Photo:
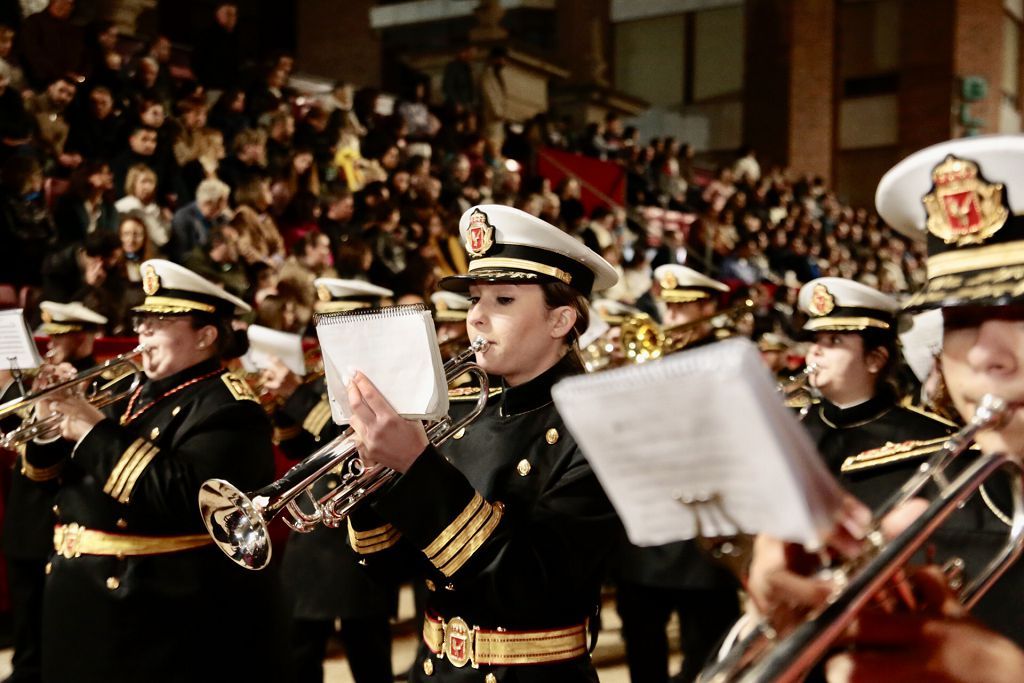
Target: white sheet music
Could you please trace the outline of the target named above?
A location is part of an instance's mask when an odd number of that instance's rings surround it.
[[[943,321],[941,309],[934,309],[917,314],[912,317],[912,324],[910,328],[900,332],[899,336],[905,360],[920,382],[925,382],[934,367],[936,356],[942,351],[943,335]]]
[[[0,368],[7,370],[14,368],[23,370],[38,367],[42,361],[30,331],[23,317],[23,309],[0,310]]]
[[[434,325],[430,313],[421,306],[398,306],[359,312],[321,316],[317,324],[317,333],[322,351],[332,417],[337,424],[347,424],[350,416],[343,379],[358,370],[366,375],[388,400],[397,413],[409,418],[437,420],[448,412],[448,391]]]
[[[278,357],[289,370],[297,375],[302,376],[306,375],[305,359],[302,347],[302,339],[300,335],[288,333],[257,325],[250,325],[247,330],[250,346],[249,350],[241,359],[244,368],[250,372],[267,368],[270,363],[270,356]]]
[[[553,388],[554,401],[622,518],[631,542],[642,546],[739,533],[766,533],[815,548],[830,528],[842,494],[797,419],[785,407],[754,345],[746,339],[733,339],[674,355],[653,363],[567,379]]]

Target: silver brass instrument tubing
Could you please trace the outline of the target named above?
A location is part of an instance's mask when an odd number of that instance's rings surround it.
[[[219,548],[231,559],[244,568],[255,570],[265,568],[272,554],[268,525],[278,514],[285,513],[283,520],[291,529],[306,534],[321,524],[330,527],[340,526],[353,509],[397,476],[396,472],[382,465],[365,466],[357,453],[358,439],[349,427],[340,435],[288,470],[280,479],[254,492],[244,493],[225,480],[213,479],[204,482],[199,493],[200,510],[208,531]],[[474,374],[481,389],[476,405],[467,415],[455,422],[448,415],[428,427],[427,435],[432,445],[439,446],[460,429],[475,420],[486,406],[489,395],[489,385],[486,373],[469,358],[486,349],[488,342],[482,337],[478,337],[470,346],[445,363],[444,370],[448,383],[466,373]],[[313,492],[313,486],[325,475],[340,468],[342,483],[318,500]],[[313,512],[304,512],[299,501],[304,495]]]
[[[0,406],[0,420],[21,411],[34,408],[41,401],[82,385],[83,390],[112,370],[126,365],[133,376],[132,382],[126,387],[116,392],[109,391],[110,385],[116,383],[121,377],[84,396],[95,407],[100,408],[120,400],[134,391],[141,384],[143,372],[136,361],[146,349],[145,345],[140,344],[131,351],[109,359],[87,370],[82,371],[72,378],[7,402]],[[45,437],[54,433],[59,427],[62,415],[55,413],[45,418],[37,420],[30,418],[18,428],[0,436],[0,448],[13,449],[38,437]]]
[[[703,683],[778,681],[782,683],[798,682],[814,666],[869,602],[930,538],[932,534],[996,472],[1006,470],[1011,476],[1013,507],[1010,532],[1007,541],[985,568],[960,594],[962,603],[970,609],[1018,557],[1024,547],[1024,468],[1015,457],[1000,453],[982,455],[950,483],[945,469],[970,446],[979,431],[998,425],[1009,412],[1005,401],[985,395],[970,423],[952,437],[884,504],[867,536],[863,553],[849,562],[852,569],[843,570],[846,581],[829,599],[826,604],[790,630],[779,633],[764,621],[731,649],[722,660],[704,670],[699,679]],[[942,489],[925,511],[894,539],[885,542],[880,532],[880,520],[889,512],[919,494],[933,481]]]

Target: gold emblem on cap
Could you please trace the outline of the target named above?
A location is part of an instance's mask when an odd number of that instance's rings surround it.
[[[835,299],[833,295],[824,284],[818,284],[813,288],[808,308],[809,312],[815,316],[823,316],[827,315],[833,311],[835,307]]]
[[[143,290],[146,295],[153,295],[160,289],[160,278],[155,269],[152,265],[146,265],[142,271],[142,282]]]
[[[328,302],[332,299],[329,289],[324,285],[318,285],[316,288],[317,296],[320,301]]]
[[[944,161],[935,167],[932,173],[933,191],[924,197],[923,202],[928,215],[927,229],[948,244],[955,243],[959,246],[983,242],[1004,226],[1009,214],[1003,203],[1001,183],[989,183],[984,180],[975,162],[948,155]]]
[[[474,257],[479,257],[484,255],[493,245],[493,234],[494,228],[490,223],[486,213],[477,208],[471,215],[469,221],[469,226],[467,230],[467,241],[466,248],[468,253]]]
[[[676,288],[679,283],[676,276],[673,272],[669,271],[662,275],[659,281],[659,283],[662,289],[671,290]]]

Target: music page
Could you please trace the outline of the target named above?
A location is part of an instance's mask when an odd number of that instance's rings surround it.
[[[6,370],[17,369],[23,370],[37,367],[42,363],[34,340],[23,318],[23,309],[18,309],[0,310],[0,367]]]
[[[247,330],[250,346],[249,350],[241,359],[242,363],[246,370],[250,372],[267,368],[271,356],[279,358],[288,369],[297,375],[302,376],[306,374],[305,358],[303,352],[301,335],[288,333],[258,325],[250,325]]]
[[[345,381],[358,370],[367,376],[388,400],[397,413],[409,418],[436,420],[448,412],[448,391],[434,325],[430,312],[419,306],[394,307],[320,316],[317,321],[316,328],[322,352],[332,416],[336,424],[347,424],[350,418]]]
[[[657,545],[699,537],[731,536],[740,533],[766,533],[816,549],[830,528],[842,494],[799,422],[785,406],[755,346],[747,339],[732,339],[676,354],[652,363],[570,378],[554,386],[553,395],[559,410],[623,520],[631,542],[640,546]]]

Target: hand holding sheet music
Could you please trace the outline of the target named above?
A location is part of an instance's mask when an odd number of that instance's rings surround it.
[[[753,343],[736,338],[672,356],[658,362],[567,379],[552,389],[555,403],[623,520],[632,543],[645,546],[704,537],[730,536],[739,533],[765,533],[816,549],[831,528],[843,494],[793,414],[783,405]]]
[[[431,314],[421,306],[398,306],[386,308],[330,314],[318,317],[316,328],[323,355],[324,366],[333,420],[339,424],[347,424],[350,418],[344,379],[358,370],[366,376],[399,414],[407,418],[435,420],[448,413],[447,384]]]

